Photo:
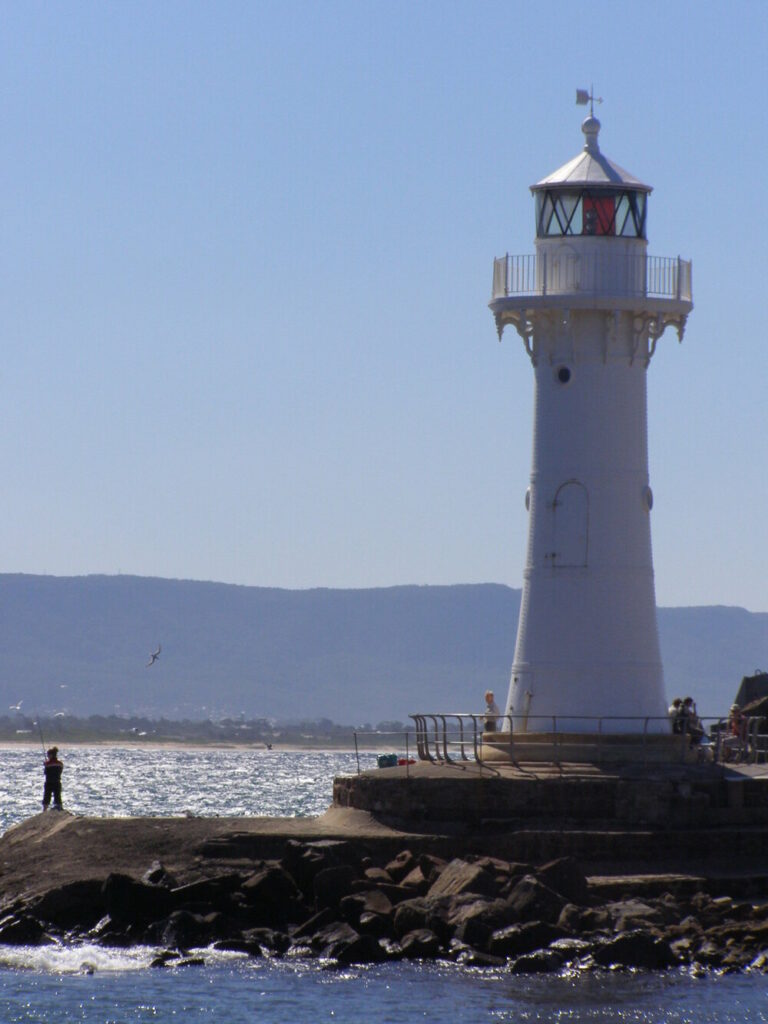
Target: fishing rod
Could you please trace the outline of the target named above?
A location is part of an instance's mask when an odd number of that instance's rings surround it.
[[[39,732],[42,750],[44,757],[48,756],[47,755],[46,750],[40,717],[36,712],[36,718]]]

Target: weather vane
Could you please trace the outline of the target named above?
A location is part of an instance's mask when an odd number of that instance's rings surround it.
[[[578,89],[576,91],[576,103],[579,105],[583,105],[590,104],[590,116],[594,116],[594,102],[602,103],[603,99],[599,97],[594,97],[593,92],[593,86],[590,86],[590,90]]]

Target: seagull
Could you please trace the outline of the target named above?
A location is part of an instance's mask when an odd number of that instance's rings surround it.
[[[161,646],[159,643],[157,650],[149,654],[150,659],[146,666],[147,667],[151,667],[156,661],[159,657],[161,652]]]
[[[21,707],[23,703],[23,700],[20,700],[17,704],[11,705],[9,706],[9,710],[13,710],[19,712],[21,712]]]

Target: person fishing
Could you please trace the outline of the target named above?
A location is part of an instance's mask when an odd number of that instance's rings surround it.
[[[62,810],[62,794],[61,779],[64,765],[58,758],[58,748],[54,746],[46,750],[46,757],[44,763],[44,789],[42,805],[45,812],[48,808],[53,798],[53,810]]]

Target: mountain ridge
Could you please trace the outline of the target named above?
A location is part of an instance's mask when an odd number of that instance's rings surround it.
[[[79,714],[135,713],[183,717],[263,716],[286,720],[327,718],[350,724],[407,718],[412,711],[478,711],[482,706],[482,692],[489,687],[505,698],[514,646],[521,591],[501,584],[405,585],[376,588],[309,588],[301,590],[129,575],[51,576],[0,574],[0,701],[50,713],[61,710]],[[659,608],[659,631],[669,696],[691,693],[703,714],[722,714],[734,696],[741,677],[768,663],[768,614],[730,606]],[[147,668],[148,654],[161,642],[163,652],[155,665]]]

